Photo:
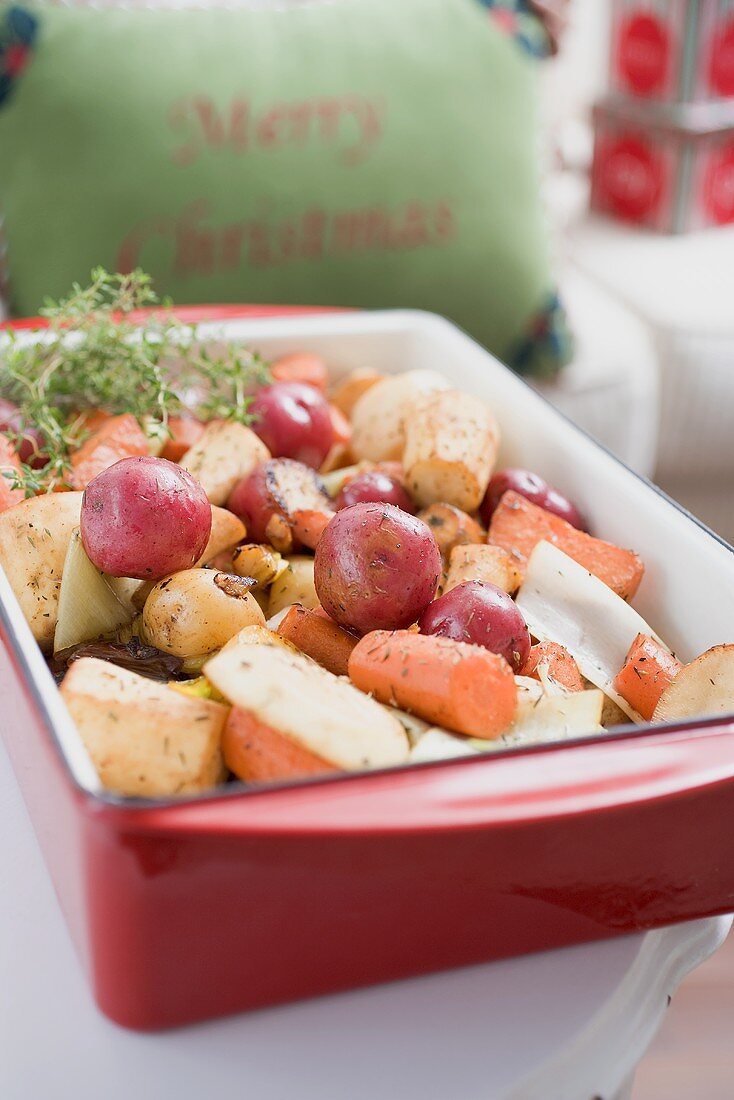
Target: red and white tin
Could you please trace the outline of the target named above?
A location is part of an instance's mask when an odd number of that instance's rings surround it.
[[[679,109],[668,114],[654,113],[629,102],[611,99],[594,107],[595,140],[592,173],[591,205],[595,210],[663,232],[674,233],[734,222],[734,107]]]
[[[734,715],[542,747],[255,790],[236,784],[197,798],[144,800],[119,798],[103,791],[4,575],[0,572],[0,723],[57,891],[99,1005],[114,1021],[139,1029],[161,1028],[314,994],[629,932],[734,909]],[[430,314],[397,311],[221,321],[203,326],[202,338],[237,340],[272,356],[299,349],[322,354],[337,376],[359,365],[394,373],[420,366],[446,371],[455,384],[491,402],[504,431],[500,462],[537,469],[577,501],[599,535],[639,550],[648,568],[635,605],[684,659],[732,637],[734,618],[734,552],[564,419],[546,401],[451,324]]]
[[[719,99],[734,96],[734,0],[613,0],[612,30],[610,54],[610,85],[614,91],[630,96],[667,103]]]

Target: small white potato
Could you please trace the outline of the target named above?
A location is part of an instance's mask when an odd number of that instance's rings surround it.
[[[42,495],[22,501],[0,514],[0,562],[37,642],[44,651],[51,649],[57,622],[59,594],[64,563],[73,531],[79,526],[82,492],[67,492]]]
[[[293,555],[287,559],[288,568],[279,575],[271,585],[267,616],[269,620],[285,607],[297,603],[308,609],[312,609],[320,606],[314,583],[314,558],[306,555]]]
[[[195,445],[182,458],[181,465],[199,481],[213,505],[223,505],[238,482],[251,473],[256,466],[270,458],[270,452],[255,433],[243,425],[232,421],[211,421]]]
[[[60,688],[61,694],[104,786],[123,795],[156,797],[207,790],[225,777],[221,749],[221,735],[230,709],[225,705],[206,699],[191,697],[125,669],[95,658],[82,658],[72,663]]]
[[[202,565],[210,561],[222,552],[235,546],[246,537],[246,529],[244,523],[229,510],[212,505],[212,525],[209,540],[202,556],[197,565]]]
[[[265,587],[274,581],[280,573],[288,567],[280,553],[267,544],[248,543],[237,547],[232,556],[232,563],[234,571],[239,576],[252,578],[258,587]]]
[[[451,551],[448,572],[444,589],[444,593],[465,582],[476,581],[493,584],[509,594],[515,592],[522,582],[522,577],[512,556],[503,548],[487,544],[456,545]]]
[[[469,513],[474,512],[480,505],[496,461],[499,442],[499,427],[488,406],[474,397],[457,390],[445,390],[418,397],[406,414],[404,423],[405,445],[402,457],[408,491],[418,504],[425,506],[437,502],[449,503]]]
[[[446,378],[432,370],[417,369],[383,379],[372,386],[357,400],[352,411],[352,435],[351,446],[352,454],[357,461],[366,460],[377,462],[401,458],[405,442],[404,420],[419,397],[437,390],[447,389],[449,384]]]
[[[182,658],[187,658],[210,653],[219,649],[242,628],[251,625],[265,625],[263,613],[249,591],[250,587],[245,580],[233,575],[206,569],[191,569],[176,573],[155,585],[148,596],[143,611],[143,626],[146,639],[161,650]]]

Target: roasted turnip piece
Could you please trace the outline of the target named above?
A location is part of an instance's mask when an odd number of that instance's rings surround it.
[[[238,483],[227,502],[227,507],[245,523],[249,537],[256,542],[267,542],[283,553],[289,552],[296,543],[291,524],[296,513],[304,511],[317,512],[330,516],[332,512],[332,505],[316,472],[304,464],[288,459],[272,459],[256,467],[249,476]]]
[[[239,423],[227,421],[211,421],[197,443],[182,457],[181,465],[192,474],[203,487],[211,503],[215,505],[223,505],[239,481],[245,477],[259,464],[270,458],[269,450],[253,431]]]
[[[499,442],[499,430],[496,420],[486,404],[474,397],[456,390],[443,390],[419,397],[406,413],[404,422],[405,444],[403,459],[407,489],[416,502],[423,507],[438,502],[447,502],[467,512],[475,511],[483,499],[496,458]]]
[[[210,700],[187,697],[166,686],[102,660],[86,657],[72,664],[61,686],[61,694],[104,786],[121,794],[150,797],[190,793],[209,789],[225,778],[220,743],[228,711],[226,706]]]
[[[450,553],[448,572],[443,592],[447,592],[460,584],[469,581],[478,581],[495,585],[508,593],[516,591],[523,579],[511,555],[501,548],[484,544],[455,545]]]
[[[661,696],[653,714],[653,722],[666,722],[696,717],[711,717],[725,714],[734,715],[734,643],[713,647],[680,670]]]
[[[365,392],[357,401],[352,410],[352,452],[357,461],[366,460],[377,462],[401,458],[405,443],[404,421],[420,396],[438,390],[449,389],[449,384],[445,377],[432,370],[413,370],[380,380]]]

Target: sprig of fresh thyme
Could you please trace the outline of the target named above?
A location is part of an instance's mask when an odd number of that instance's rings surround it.
[[[83,411],[96,408],[112,414],[131,413],[152,437],[169,437],[168,419],[190,409],[202,420],[225,418],[250,423],[249,408],[255,388],[269,379],[266,363],[257,355],[238,346],[219,344],[212,350],[198,341],[195,326],[182,326],[171,312],[171,302],[157,298],[150,276],[139,270],[126,275],[112,274],[101,268],[93,270],[89,287],[75,284],[68,298],[47,302],[41,312],[49,327],[33,342],[11,330],[0,346],[0,394],[20,408],[21,426],[12,436],[17,443],[29,426],[37,429],[43,437],[46,462],[41,470],[24,463],[20,471],[4,470],[3,475],[29,495],[49,491],[68,478],[71,454],[85,439]],[[142,327],[130,314],[145,307],[161,307],[149,313]]]

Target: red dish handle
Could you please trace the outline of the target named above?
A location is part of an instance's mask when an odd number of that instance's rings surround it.
[[[640,732],[562,746],[549,746],[504,756],[454,760],[402,771],[316,782],[239,797],[224,794],[197,802],[137,811],[134,828],[174,831],[220,832],[232,835],[266,832],[309,834],[364,833],[472,829],[530,823],[545,819],[634,807],[656,800],[673,799],[719,784],[730,784],[734,795],[734,721],[711,720],[693,725]]]
[[[220,304],[216,305],[195,305],[174,307],[172,313],[183,324],[194,324],[235,320],[290,316],[349,311],[342,307],[294,305],[252,304]],[[45,329],[49,325],[45,318],[36,316],[0,322],[0,331],[7,330],[19,331]],[[131,320],[143,322],[153,313],[160,312],[159,306],[135,311],[129,315]]]

